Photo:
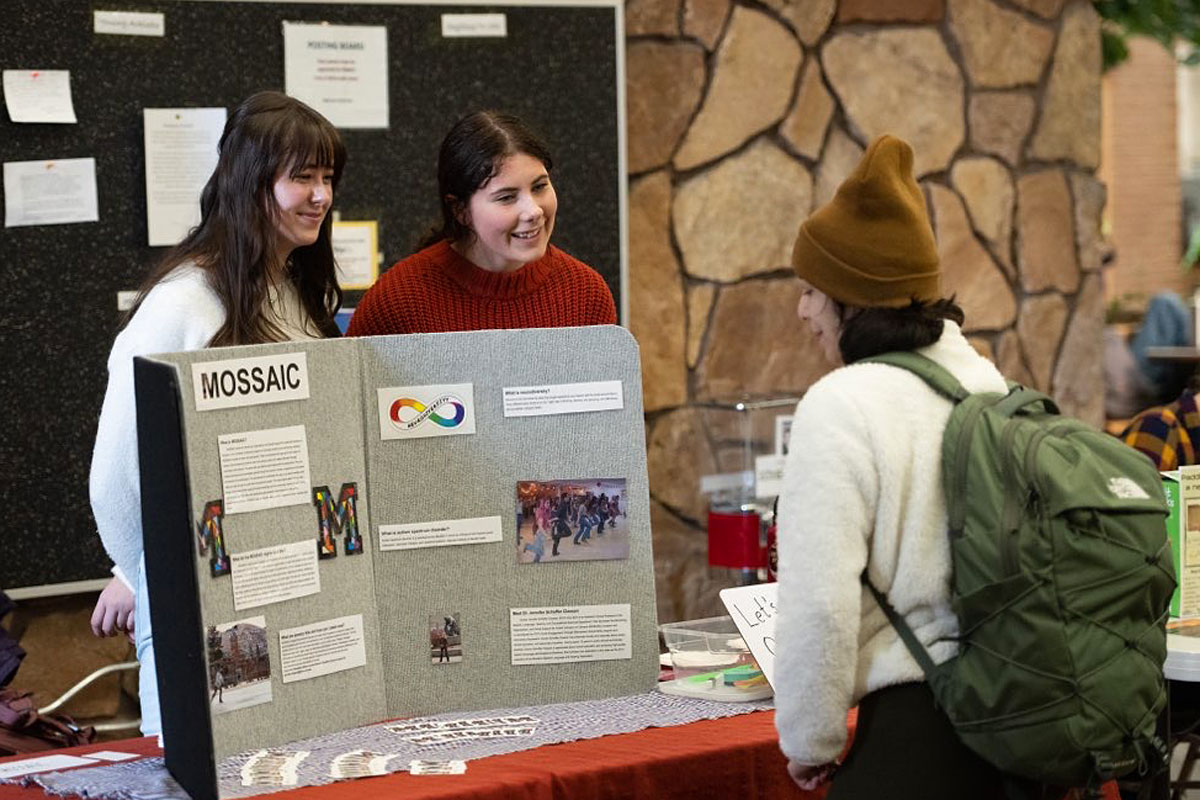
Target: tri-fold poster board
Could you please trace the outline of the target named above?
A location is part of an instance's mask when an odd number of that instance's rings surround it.
[[[168,768],[195,800],[217,797],[216,763],[229,755],[397,717],[629,695],[653,689],[657,678],[658,648],[640,374],[636,343],[626,330],[616,326],[389,336],[225,348],[138,358],[135,367],[146,558]]]

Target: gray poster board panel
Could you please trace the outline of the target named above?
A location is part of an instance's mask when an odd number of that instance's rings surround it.
[[[657,677],[656,613],[638,357],[635,342],[625,329],[614,327],[454,333],[266,345],[156,356],[176,366],[191,517],[194,526],[207,502],[222,497],[217,437],[224,434],[305,424],[313,484],[335,488],[350,480],[359,482],[359,523],[367,553],[320,562],[321,594],[235,612],[230,576],[211,577],[207,557],[196,554],[191,568],[198,586],[201,629],[255,616],[267,617],[273,702],[211,717],[215,758],[396,716],[623,695],[651,689]],[[629,559],[534,565],[516,562],[516,483],[519,479],[624,478],[631,545]],[[513,668],[509,648],[508,608],[627,603],[631,605],[633,659]],[[196,412],[190,364],[303,350],[308,355],[310,399],[224,410]],[[380,441],[376,388],[466,382],[476,385],[477,434],[398,442]],[[279,675],[278,630],[362,612],[367,642],[367,667],[283,685]],[[625,407],[616,411],[511,419],[502,418],[502,387],[591,380],[621,380]],[[503,536],[499,543],[380,553],[378,525],[494,515],[502,518]],[[310,504],[225,516],[224,532],[231,552],[317,537],[316,512]],[[430,614],[459,613],[468,658],[461,664],[437,666],[428,657],[428,621]],[[160,686],[165,696],[187,680],[160,670]],[[173,593],[166,602],[196,602]],[[150,564],[152,586],[163,582]],[[156,617],[170,614],[153,601]]]
[[[194,564],[205,628],[265,616],[271,665],[272,701],[249,709],[211,715],[217,759],[253,747],[264,747],[379,720],[384,710],[383,676],[378,657],[379,648],[373,563],[369,554],[344,555],[340,541],[338,557],[318,561],[321,592],[306,597],[237,611],[234,606],[231,575],[212,577],[207,556],[197,555]],[[200,522],[206,502],[223,499],[218,440],[221,435],[304,425],[312,486],[327,486],[335,495],[343,483],[357,483],[360,494],[356,505],[359,527],[365,539],[372,518],[363,455],[363,427],[359,416],[360,364],[355,340],[338,340],[212,349],[161,357],[178,366],[193,525]],[[198,412],[194,397],[192,364],[303,351],[307,357],[310,399]],[[367,663],[364,668],[288,683],[281,682],[278,633],[282,630],[356,614],[362,614]],[[319,525],[316,507],[311,503],[223,516],[222,526],[228,551],[235,553],[307,540],[316,550]]]
[[[230,109],[254,91],[284,87],[282,21],[386,26],[391,127],[385,130],[343,130],[350,158],[334,204],[345,220],[377,219],[384,268],[410,253],[437,218],[436,159],[438,145],[455,118],[474,108],[500,108],[518,114],[541,131],[552,149],[559,207],[554,243],[599,270],[624,308],[625,214],[622,3],[612,0],[484,5],[395,2],[243,2],[160,0],[145,4],[80,2],[76,0],[4,0],[6,68],[69,70],[78,125],[16,124],[0,109],[0,135],[6,161],[95,157],[100,213],[99,222],[8,228],[0,236],[0,256],[10,289],[0,296],[0,315],[14,366],[0,373],[0,393],[16,423],[0,430],[0,492],[12,529],[41,529],[43,547],[24,547],[17,536],[0,540],[0,584],[8,590],[107,578],[110,564],[95,531],[86,488],[93,438],[106,380],[105,360],[119,326],[117,291],[135,289],[164,251],[147,245],[142,108],[219,107]],[[139,10],[165,14],[165,37],[95,34],[93,10]],[[441,35],[442,13],[504,13],[508,36],[447,38]],[[56,524],[46,531],[46,510],[54,509]],[[354,306],[360,293],[350,291],[345,305]]]
[[[390,715],[610,697],[653,689],[658,674],[658,648],[639,360],[635,339],[623,328],[608,326],[367,338],[363,340],[364,419],[368,420],[367,453],[372,485],[373,538]],[[624,478],[630,553],[624,560],[551,562],[549,543],[543,564],[517,563],[516,492],[518,480]],[[633,643],[633,660],[512,667],[510,650],[509,608],[630,604]],[[377,388],[455,383],[473,383],[476,434],[408,440],[380,439]],[[505,419],[502,404],[503,387],[620,380],[625,404],[622,410]],[[378,526],[499,515],[503,533],[501,542],[468,546],[380,552]],[[466,660],[450,667],[433,664],[419,645],[426,639],[428,614],[442,610],[461,613]]]

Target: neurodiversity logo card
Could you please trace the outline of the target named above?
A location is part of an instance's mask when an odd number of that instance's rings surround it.
[[[381,439],[410,439],[475,433],[473,384],[455,384],[381,388],[377,389]]]

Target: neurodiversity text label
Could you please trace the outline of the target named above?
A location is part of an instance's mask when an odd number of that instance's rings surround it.
[[[455,384],[381,388],[377,389],[380,436],[383,440],[409,439],[470,434],[475,433],[473,384]]]

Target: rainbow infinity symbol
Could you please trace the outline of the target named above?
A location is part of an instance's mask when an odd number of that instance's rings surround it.
[[[428,406],[413,398],[402,397],[395,400],[390,407],[389,416],[392,422],[402,430],[411,430],[427,420],[446,428],[453,428],[459,426],[465,418],[466,411],[465,406],[460,400],[452,395],[442,395]],[[410,408],[418,414],[411,419],[403,420],[399,417],[402,408]],[[436,412],[446,406],[452,406],[453,416],[442,416]]]

